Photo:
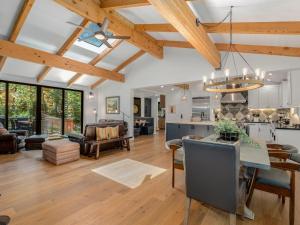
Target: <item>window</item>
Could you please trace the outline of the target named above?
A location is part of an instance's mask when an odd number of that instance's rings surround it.
[[[6,123],[5,113],[6,109],[6,84],[4,82],[0,82],[0,124],[1,122],[4,127]]]
[[[10,83],[8,87],[9,87],[8,106],[8,128],[14,130],[27,130],[31,134],[35,133],[36,117],[36,86],[26,85],[20,84]]]
[[[83,91],[70,90],[59,88],[14,82],[4,81],[0,80],[0,121],[7,129],[14,130],[28,130],[29,135],[38,134],[59,135],[73,133],[82,133],[83,115]]]
[[[53,135],[62,134],[62,112],[63,96],[63,92],[61,89],[49,88],[43,87],[41,97],[42,97],[41,102],[41,130],[43,134],[48,134]]]
[[[64,122],[65,134],[76,132],[74,133],[80,133],[81,129],[82,116],[81,113],[82,104],[81,100],[82,96],[80,92],[76,91],[66,90],[65,93],[65,103],[64,105],[65,109]]]

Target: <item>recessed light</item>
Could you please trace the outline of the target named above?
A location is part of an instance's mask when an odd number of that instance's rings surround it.
[[[270,76],[272,76],[272,73],[267,74]]]
[[[159,86],[162,88],[164,88],[164,85]]]
[[[171,87],[171,91],[174,91],[176,89],[172,88]]]

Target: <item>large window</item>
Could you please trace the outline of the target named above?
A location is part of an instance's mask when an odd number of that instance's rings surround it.
[[[19,83],[14,82],[0,81],[0,122],[9,129],[24,130],[28,130],[29,134],[46,134],[51,135],[66,134],[74,132],[78,133],[82,132],[82,111],[83,105],[82,101],[83,97],[83,91],[69,90],[61,88],[57,88]]]
[[[6,84],[4,82],[0,82],[0,124],[1,122],[4,127],[6,123],[5,113],[6,111]]]
[[[62,114],[63,108],[62,110],[63,98],[63,92],[61,89],[49,88],[44,88],[43,86],[42,90],[41,109],[41,116],[42,120],[41,123],[41,127],[42,133],[47,134],[55,135],[56,134],[62,134]]]
[[[8,128],[15,130],[28,130],[29,134],[35,133],[36,117],[36,86],[27,85],[11,83],[9,85],[8,108]]]
[[[65,134],[71,133],[73,132],[77,133],[81,131],[81,126],[82,120],[81,109],[82,105],[81,98],[81,93],[77,91],[73,91],[67,90],[65,92],[65,103],[64,105],[65,109],[64,122]]]

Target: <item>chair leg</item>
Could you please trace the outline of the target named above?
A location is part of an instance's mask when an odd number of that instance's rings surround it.
[[[289,215],[289,222],[290,220],[289,224],[291,225],[294,225],[294,221],[295,207],[295,172],[293,171],[291,175],[291,187],[290,198]]]
[[[285,204],[285,196],[282,196],[282,204]]]
[[[192,199],[188,197],[186,197],[185,209],[184,224],[184,225],[188,225],[189,219],[189,214],[191,203],[191,201]]]
[[[230,214],[230,225],[236,225],[236,214]]]
[[[175,184],[175,174],[174,161],[172,164],[172,188],[174,188]]]
[[[253,176],[251,181],[250,188],[246,203],[246,205],[248,208],[251,202],[254,190],[256,177],[257,177],[258,170],[256,169]]]

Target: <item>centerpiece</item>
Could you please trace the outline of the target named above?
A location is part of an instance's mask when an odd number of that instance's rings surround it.
[[[227,141],[236,141],[240,140],[247,143],[250,143],[251,141],[250,137],[249,137],[244,129],[238,127],[236,123],[230,120],[226,119],[225,120],[221,120],[217,122],[215,128],[215,132],[219,137],[221,139]]]

